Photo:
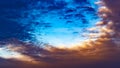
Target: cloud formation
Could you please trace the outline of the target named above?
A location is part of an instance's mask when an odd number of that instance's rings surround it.
[[[37,47],[37,49],[33,46],[35,45],[24,43],[14,43],[16,44],[10,43],[6,43],[6,46],[4,47],[8,46],[9,48],[9,50],[17,52],[21,54],[21,56],[24,56],[27,58],[20,58],[22,57],[14,58],[14,57],[10,59],[5,59],[1,58],[1,63],[3,64],[0,64],[1,67],[6,68],[12,67],[15,68],[27,68],[25,67],[34,68],[34,67],[38,68],[42,67],[43,68],[63,68],[67,67],[72,68],[76,67],[77,68],[92,68],[90,67],[97,68],[107,68],[105,67],[111,68],[115,68],[113,67],[119,68],[120,66],[119,67],[120,58],[119,60],[120,54],[119,56],[120,50],[120,48],[119,47],[115,45],[116,44],[108,39],[99,38],[98,40],[94,41],[89,41],[82,44],[83,45],[86,47],[77,47],[79,46],[72,48],[57,48],[49,46],[46,46],[46,48],[41,48]],[[24,59],[29,61],[23,61],[21,60],[25,60]],[[31,57],[30,58],[26,57],[27,56]],[[11,47],[12,45],[13,47],[13,48]],[[22,50],[20,49],[23,48]],[[35,62],[37,63],[32,63]],[[6,64],[8,65],[3,65]],[[19,40],[18,42],[20,42]],[[30,61],[28,60],[30,59]],[[40,50],[37,50],[38,49]]]
[[[119,15],[120,11],[118,5],[119,7],[120,0],[112,1],[114,0],[102,0],[100,4],[101,5],[99,10],[98,12],[100,16],[102,19],[97,25],[96,27],[100,29],[91,29],[92,31],[97,30],[98,30],[99,34],[98,38],[95,40],[89,40],[78,45],[83,45],[83,47],[79,46],[76,46],[72,48],[59,48],[53,47],[47,44],[43,44],[45,45],[44,47],[40,47],[40,45],[35,46],[37,45],[30,43],[26,43],[15,39],[6,43],[1,43],[1,48],[6,47],[11,51],[17,52],[18,53],[22,56],[24,56],[24,58],[9,58],[11,59],[0,58],[0,67],[3,68],[10,68],[8,67],[17,68],[120,68],[120,64],[119,66],[120,60],[120,45],[120,39],[119,41],[120,35],[119,31],[120,32],[119,28],[120,24],[119,19]],[[25,60],[23,59],[28,60],[30,59],[30,61],[19,61],[21,60]],[[35,62],[37,63],[32,63]]]

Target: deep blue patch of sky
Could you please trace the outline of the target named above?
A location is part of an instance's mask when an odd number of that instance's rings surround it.
[[[0,15],[1,13],[0,20],[0,39],[16,38],[20,40],[23,40],[32,41],[36,43],[43,42],[48,43],[52,45],[70,45],[78,43],[83,40],[87,38],[86,37],[82,37],[82,34],[86,32],[85,29],[88,28],[95,26],[96,21],[100,20],[99,19],[97,15],[97,6],[93,3],[97,0],[14,0],[8,1],[10,0],[3,0],[5,1],[0,1]]]

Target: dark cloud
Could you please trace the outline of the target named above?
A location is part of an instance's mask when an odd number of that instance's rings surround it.
[[[118,6],[119,6],[120,0],[113,1],[111,0],[102,0],[102,1],[104,5],[101,7],[104,7],[100,9],[100,13],[101,13],[103,20],[103,22],[106,24],[104,24],[106,27],[107,31],[111,30],[109,31],[111,32],[105,32],[107,33],[106,37],[107,36],[115,42],[116,42],[117,45],[120,45],[120,43],[117,43],[120,41],[119,37],[120,39],[120,28],[119,30],[120,24],[120,19],[119,21],[120,16],[119,13],[120,15],[120,10]]]
[[[1,64],[0,67],[6,68],[10,67],[17,68],[27,68],[25,67],[34,68],[32,67],[39,68],[39,67],[46,68],[64,68],[68,67],[71,68],[75,68],[73,67],[80,68],[92,68],[90,67],[97,68],[114,68],[114,67],[119,68],[120,66],[119,64],[120,60],[119,56],[120,58],[119,52],[120,54],[120,49],[119,47],[115,45],[115,43],[110,40],[106,40],[102,38],[95,41],[93,41],[86,43],[82,44],[85,46],[84,48],[80,47],[72,48],[70,49],[66,48],[62,49],[49,46],[46,45],[46,47],[42,48],[34,46],[33,44],[23,43],[18,41],[14,41],[15,43],[6,43],[12,46],[14,46],[10,48],[10,49],[17,52],[21,53],[23,55],[28,56],[34,59],[35,60],[29,61],[20,61],[18,60],[22,60],[25,58],[21,59],[17,60],[18,59],[1,59],[1,63],[3,63],[3,62],[8,65]],[[18,48],[16,47],[21,47],[22,49],[22,50]],[[37,63],[31,63],[35,61],[37,61]],[[91,45],[93,46],[90,46]]]

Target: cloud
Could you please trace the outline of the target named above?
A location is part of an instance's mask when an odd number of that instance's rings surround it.
[[[47,46],[46,44],[46,48],[42,48],[35,46],[31,44],[26,43],[22,43],[20,41],[16,41],[21,43],[7,43],[6,44],[5,48],[6,47],[12,51],[15,51],[21,54],[21,55],[25,57],[23,58],[18,57],[17,59],[13,57],[12,59],[1,59],[1,63],[4,63],[8,65],[0,64],[0,67],[7,68],[11,67],[16,68],[27,68],[25,67],[34,68],[32,67],[41,68],[39,67],[46,68],[67,68],[65,67],[74,68],[74,67],[78,68],[82,67],[83,68],[87,68],[91,67],[96,68],[107,68],[105,67],[111,68],[115,68],[113,67],[119,68],[120,66],[118,63],[120,62],[119,56],[120,58],[119,52],[120,54],[120,49],[117,45],[116,47],[115,43],[111,41],[113,40],[102,38],[97,39],[99,40],[93,41],[89,41],[81,44],[85,46],[84,48],[82,47],[77,47],[79,46],[72,48],[56,48],[51,46]],[[21,61],[25,59],[26,61]],[[21,47],[20,50],[18,47]],[[24,49],[21,50],[21,48],[22,48]],[[27,58],[30,57],[32,58]],[[30,59],[31,61],[28,60]],[[32,63],[35,62],[37,63]],[[32,60],[33,59],[35,60]],[[119,67],[116,67],[117,66]]]
[[[99,24],[99,25],[95,26],[100,29],[89,29],[93,31],[96,30],[98,30],[100,35],[99,36],[96,40],[91,40],[91,39],[85,42],[81,43],[77,46],[76,46],[72,48],[59,48],[53,47],[47,44],[43,44],[46,46],[44,47],[40,47],[40,45],[36,45],[31,43],[23,42],[16,39],[5,43],[6,44],[2,44],[0,48],[6,47],[11,51],[13,51],[19,53],[24,58],[9,58],[11,59],[0,58],[0,67],[3,68],[10,68],[8,67],[17,68],[120,68],[120,64],[119,66],[120,60],[120,46],[119,40],[120,36],[119,25],[120,27],[119,18],[119,11],[118,7],[120,2],[120,0],[112,1],[114,0],[102,0],[102,8],[99,9],[100,17],[102,17],[102,19]],[[30,59],[30,61],[22,61],[20,60],[25,60],[23,59],[28,60]],[[36,64],[35,64],[31,62],[36,62]],[[84,46],[83,47],[79,46],[80,45]],[[101,15],[104,14],[106,15]]]
[[[105,22],[104,26],[105,25],[108,32],[105,31],[108,37],[115,42],[119,42],[120,41],[119,37],[120,39],[120,29],[119,31],[120,21],[119,19],[120,15],[119,17],[120,10],[118,6],[119,6],[120,0],[113,1],[111,0],[101,0],[104,5],[101,6],[105,8],[100,8],[99,10],[100,14],[104,14],[107,16],[105,17],[101,17],[103,18],[102,22]],[[118,45],[120,45],[119,43],[115,43]]]

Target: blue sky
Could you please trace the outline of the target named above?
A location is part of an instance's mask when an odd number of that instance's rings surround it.
[[[89,33],[86,30],[87,28],[94,27],[96,22],[100,19],[97,16],[97,6],[93,3],[97,0],[48,0],[44,0],[32,1],[32,2],[28,0],[29,1],[20,1],[14,0],[16,1],[11,1],[11,3],[10,3],[7,1],[3,1],[1,5],[2,6],[4,6],[5,7],[0,9],[1,11],[0,22],[1,20],[0,26],[1,24],[0,31],[1,35],[0,36],[0,40],[14,38],[25,41],[31,41],[35,43],[39,43],[42,42],[47,43],[54,46],[64,45],[67,47],[71,46],[72,45],[80,43],[82,41],[83,41],[89,37],[85,37],[81,36],[85,33]],[[18,3],[18,5],[15,4]],[[4,11],[4,15],[3,13]],[[11,6],[8,6],[9,5]]]
[[[96,22],[98,21],[98,18],[96,14],[97,6],[93,3],[96,1],[81,1],[80,3],[79,0],[75,0],[78,1],[78,3],[74,2],[74,0],[65,0],[66,5],[65,6],[59,5],[57,5],[63,7],[59,9],[57,9],[53,8],[55,9],[46,8],[43,10],[44,9],[39,10],[41,9],[33,9],[35,10],[29,13],[33,13],[35,15],[39,14],[40,11],[41,13],[40,13],[41,15],[35,18],[37,19],[33,20],[39,22],[37,23],[45,22],[42,24],[49,24],[47,28],[44,28],[44,25],[42,30],[39,24],[37,27],[35,26],[33,26],[33,28],[35,27],[34,32],[35,37],[37,40],[38,41],[43,41],[50,44],[54,46],[58,46],[63,45],[67,47],[80,43],[80,42],[85,40],[88,37],[85,37],[81,36],[85,33],[87,33],[86,29],[92,27],[94,27]],[[49,4],[45,6],[49,6],[52,4]],[[47,11],[46,13],[42,13],[42,12],[46,11]]]

